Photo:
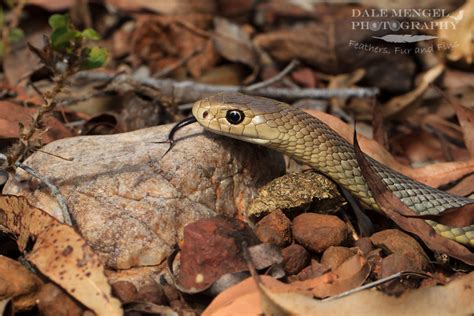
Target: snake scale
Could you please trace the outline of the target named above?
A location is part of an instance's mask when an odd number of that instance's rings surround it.
[[[195,119],[206,129],[212,132],[274,149],[310,166],[329,177],[352,193],[367,206],[375,210],[380,210],[362,175],[356,159],[353,146],[323,122],[316,118],[285,103],[262,97],[249,96],[239,93],[222,93],[202,99],[194,104],[192,111]],[[474,202],[468,198],[453,195],[428,186],[411,179],[368,157],[369,163],[386,185],[388,189],[408,207],[421,215],[436,215],[449,208],[458,207]],[[427,220],[437,233],[445,237],[466,245],[474,246],[474,225],[462,227],[451,227]]]

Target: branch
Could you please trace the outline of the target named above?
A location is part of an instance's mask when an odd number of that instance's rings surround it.
[[[261,96],[285,100],[296,100],[306,98],[318,98],[327,99],[335,97],[373,97],[379,93],[379,89],[374,87],[368,88],[349,88],[327,89],[305,88],[306,89],[292,88],[275,88],[269,87],[248,91],[244,88],[239,86],[217,85],[204,84],[191,81],[177,81],[169,79],[156,79],[148,77],[123,75],[115,76],[110,74],[88,71],[84,71],[73,76],[76,80],[89,82],[92,81],[101,81],[106,82],[114,78],[114,83],[129,84],[133,82],[160,90],[161,94],[172,96],[176,103],[190,103],[212,94],[223,92],[244,92],[248,94]]]

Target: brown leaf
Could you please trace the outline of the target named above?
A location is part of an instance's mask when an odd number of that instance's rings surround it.
[[[0,300],[7,298],[13,298],[13,305],[15,311],[32,309],[35,306],[36,302],[35,296],[39,290],[43,282],[35,275],[20,263],[12,259],[0,255]]]
[[[418,216],[415,212],[409,208],[391,192],[387,188],[378,175],[373,171],[358,144],[357,139],[357,134],[354,132],[354,145],[356,157],[362,173],[366,182],[382,212],[391,219],[404,230],[412,233],[421,238],[428,248],[439,253],[444,253],[452,257],[459,259],[467,264],[474,265],[474,254],[465,247],[457,242],[441,236],[434,231],[432,227],[427,224],[423,219],[405,217],[408,216]]]
[[[227,20],[222,18],[214,18],[215,31],[212,38],[216,49],[222,56],[231,61],[243,63],[251,68],[253,72],[246,81],[250,81],[250,79],[254,78],[259,68],[257,52],[250,38],[249,34],[244,31],[242,27]]]
[[[273,290],[271,286],[259,285],[265,294],[266,300],[278,305],[279,309],[284,311],[285,315],[355,315],[426,315],[460,315],[474,312],[474,303],[472,299],[474,292],[474,272],[454,280],[445,286],[435,286],[407,291],[402,296],[390,296],[374,289],[367,290],[330,301],[320,301],[295,293],[283,293]]]
[[[257,316],[262,314],[260,294],[259,294],[257,286],[254,279],[250,277],[236,285],[230,288],[218,295],[204,311],[202,315],[207,316],[213,315],[214,316],[242,315],[246,315],[250,316],[253,315]],[[260,278],[263,284],[271,288],[278,287],[278,288],[286,286],[283,283],[269,276],[263,275]]]
[[[417,216],[415,217],[432,220],[444,225],[456,227],[460,227],[469,226],[474,224],[474,203],[472,204],[468,204],[461,207],[447,209],[441,213],[437,215],[427,215]]]
[[[23,196],[0,196],[0,224],[8,229],[17,236],[20,249],[24,249],[30,235],[36,242],[32,251],[26,258],[31,262],[47,277],[63,288],[73,297],[98,315],[123,315],[119,301],[111,296],[111,289],[104,274],[104,267],[99,258],[88,245],[85,241],[72,227],[62,224],[42,210],[31,206]]]
[[[410,106],[421,97],[429,86],[435,79],[439,77],[445,68],[443,64],[439,64],[420,75],[420,80],[418,84],[415,89],[407,93],[393,98],[388,101],[382,108],[383,113],[384,117],[392,116],[396,114]]]
[[[454,108],[458,119],[464,134],[464,141],[467,148],[471,156],[474,157],[474,109],[463,106],[462,104],[453,98],[449,97],[448,99]]]
[[[359,286],[366,280],[370,273],[370,267],[363,255],[356,254],[345,261],[333,271],[327,273],[318,278],[302,281],[297,281],[289,284],[287,290],[290,292],[301,292],[299,293],[310,292],[314,297],[323,298],[336,295]]]
[[[30,123],[32,117],[37,111],[36,109],[23,107],[11,102],[5,101],[0,101],[0,138],[18,138],[19,128],[19,122],[26,126]],[[48,116],[45,121],[46,126],[48,127],[48,131],[42,136],[42,140],[44,143],[48,143],[54,140],[73,136],[71,132],[58,120],[52,116]]]

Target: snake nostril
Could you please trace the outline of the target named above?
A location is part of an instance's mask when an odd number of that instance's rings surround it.
[[[204,111],[202,115],[203,118],[205,119],[208,115],[209,114],[208,111]]]

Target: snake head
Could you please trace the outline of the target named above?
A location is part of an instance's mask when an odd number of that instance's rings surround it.
[[[206,129],[215,133],[257,144],[267,144],[272,140],[278,138],[280,133],[277,128],[272,127],[267,124],[266,116],[274,111],[277,106],[278,102],[273,100],[257,97],[252,97],[239,93],[224,93],[208,97],[194,103],[192,112],[197,121]]]

